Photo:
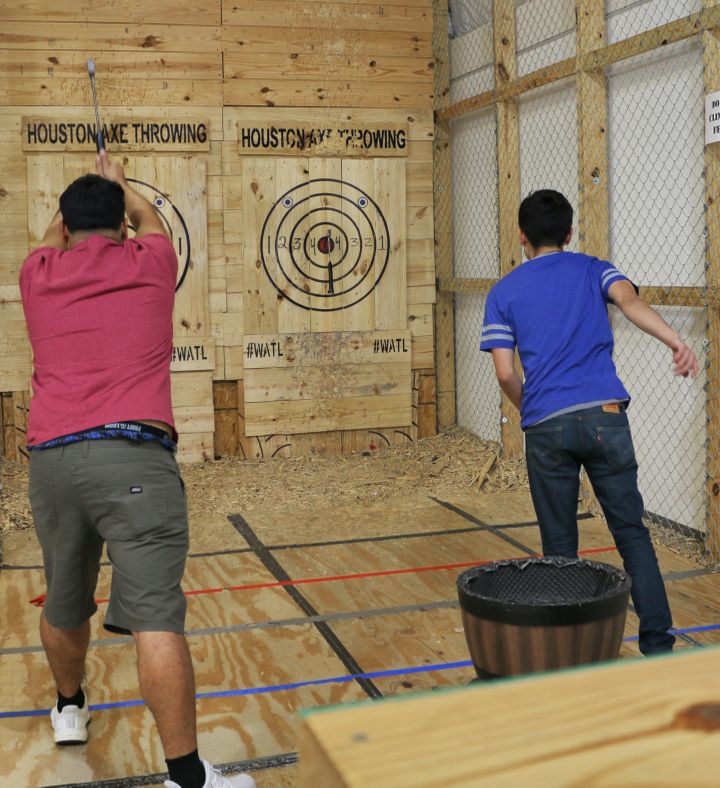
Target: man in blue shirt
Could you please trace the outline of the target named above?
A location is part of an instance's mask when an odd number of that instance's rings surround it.
[[[544,190],[533,193],[521,203],[519,214],[520,242],[529,260],[499,281],[488,294],[480,350],[491,351],[500,388],[521,412],[530,489],[541,532],[544,555],[576,557],[578,548],[577,507],[581,466],[585,468],[632,583],[632,598],[640,620],[640,650],[646,655],[670,651],[674,643],[671,614],[653,546],[643,521],[644,505],[637,484],[637,464],[626,412],[630,397],[618,376],[612,358],[614,343],[606,305],[613,302],[631,322],[672,349],[674,374],[696,378],[699,366],[694,353],[668,324],[639,297],[637,288],[609,262],[562,249],[571,240],[573,211],[567,199],[556,191]],[[524,384],[516,371],[514,357],[516,347],[525,373]]]

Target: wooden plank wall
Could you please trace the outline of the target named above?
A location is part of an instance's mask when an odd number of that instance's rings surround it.
[[[3,394],[3,450],[6,457],[21,458],[16,402],[28,404],[30,361],[17,282],[19,268],[28,248],[26,161],[21,142],[22,117],[37,116],[92,122],[91,95],[84,62],[91,56],[96,60],[98,96],[104,116],[120,119],[151,117],[209,121],[210,151],[192,154],[206,166],[209,334],[215,345],[214,417],[197,394],[210,373],[186,372],[174,376],[175,407],[180,412],[182,457],[194,460],[224,455],[261,456],[365,450],[381,444],[402,442],[435,432],[435,366],[433,340],[435,289],[432,170],[434,65],[432,48],[433,0],[385,0],[376,4],[343,0],[158,0],[151,4],[133,0],[120,4],[104,0],[80,4],[67,0],[0,0],[0,390]],[[247,331],[245,308],[247,289],[242,247],[249,242],[237,223],[247,178],[238,155],[237,122],[261,124],[269,112],[285,112],[294,120],[315,118],[318,110],[338,112],[349,122],[408,124],[409,149],[404,161],[406,176],[406,278],[404,314],[412,342],[413,424],[388,428],[246,438],[244,430],[242,340]]]
[[[718,440],[718,426],[720,422],[720,374],[718,368],[720,360],[720,310],[717,305],[711,305],[707,313],[708,354],[707,381],[707,420],[708,425],[707,446],[707,502],[706,520],[708,532],[707,544],[714,559],[720,560],[720,444]],[[716,144],[705,146],[705,195],[708,253],[707,283],[710,288],[717,288],[720,283],[720,147]],[[712,28],[703,31],[704,87],[706,95],[720,90],[720,30]],[[718,0],[704,0],[703,7],[708,10],[718,10]]]

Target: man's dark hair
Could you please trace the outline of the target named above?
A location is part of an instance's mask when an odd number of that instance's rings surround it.
[[[573,216],[573,208],[563,194],[553,190],[540,190],[532,193],[522,201],[519,211],[519,224],[520,228],[534,248],[545,246],[562,246],[572,226]]]
[[[69,185],[60,197],[60,210],[65,224],[70,232],[105,229],[119,229],[125,217],[125,205],[123,189],[119,184],[97,175],[89,174],[79,178]]]

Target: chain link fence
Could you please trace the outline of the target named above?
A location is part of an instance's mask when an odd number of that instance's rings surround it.
[[[702,0],[606,0],[607,42],[612,44],[654,29],[684,17],[702,11]]]
[[[657,36],[656,49],[641,45],[636,56],[623,56],[600,72],[606,91],[607,182],[609,222],[605,231],[611,261],[641,288],[645,297],[696,351],[702,368],[698,381],[673,377],[669,350],[633,326],[612,306],[609,313],[616,340],[615,359],[619,374],[634,399],[629,412],[640,470],[640,488],[645,499],[647,524],[663,542],[709,562],[714,560],[705,544],[708,528],[708,450],[718,439],[718,425],[708,420],[707,369],[708,327],[712,308],[708,296],[703,103],[704,95],[702,37],[698,32],[672,44]],[[455,373],[457,422],[485,439],[501,441],[501,400],[490,357],[478,351],[486,293],[501,274],[498,150],[498,104],[493,100],[448,122],[452,155],[452,221]],[[561,76],[538,88],[531,78],[508,99],[517,103],[519,197],[543,187],[564,192],[577,211],[584,187],[581,159],[579,113],[594,111],[578,102],[577,78]],[[568,0],[527,0],[514,3],[517,78],[576,57],[575,3]],[[458,102],[494,89],[492,19],[477,18],[475,27],[450,41],[451,102]],[[613,45],[702,11],[703,0],[608,0],[605,4],[606,43]],[[571,250],[579,250],[579,234],[576,228]],[[597,218],[587,214],[586,229]]]
[[[577,101],[574,80],[564,80],[522,95],[519,100],[520,168],[520,194],[525,196],[539,189],[554,189],[564,194],[577,211],[578,201],[578,138],[576,109]],[[578,251],[578,235],[576,231],[568,248],[572,251]]]
[[[576,52],[575,35],[575,14],[574,3],[552,0],[526,0],[516,6],[517,65],[520,76],[575,56]]]
[[[703,63],[701,42],[695,38],[626,61],[608,68],[610,239],[610,259],[639,286],[682,288],[701,287],[705,282]],[[627,322],[615,308],[610,309],[616,337],[616,362],[619,374],[634,397],[630,412],[640,469],[639,480],[650,521],[666,528],[668,536],[702,532],[705,526],[706,384],[705,370],[695,383],[673,378],[668,349]],[[704,308],[658,307],[661,314],[694,348],[703,366],[706,335]]]
[[[451,127],[453,150],[453,226],[468,228],[467,232],[454,234],[454,277],[458,279],[498,279],[500,272],[498,214],[497,121],[494,108],[456,120]],[[500,440],[500,393],[494,379],[492,360],[487,354],[480,352],[478,338],[481,332],[485,298],[483,293],[455,293],[455,328],[456,402],[458,423],[487,440]]]

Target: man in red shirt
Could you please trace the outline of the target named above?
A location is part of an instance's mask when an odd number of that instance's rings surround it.
[[[28,428],[30,456],[30,501],[43,556],[48,593],[40,623],[41,638],[57,687],[58,699],[51,716],[56,744],[86,743],[90,709],[82,686],[91,619],[97,608],[93,597],[104,543],[113,569],[110,599],[104,625],[111,631],[132,634],[136,643],[140,691],[158,726],[169,772],[168,788],[251,788],[256,783],[246,774],[226,779],[199,757],[197,749],[193,666],[184,635],[186,601],[180,586],[188,550],[188,525],[184,488],[174,456],[176,439],[170,396],[170,363],[172,352],[172,317],[178,262],[160,217],[151,204],[128,185],[121,165],[100,151],[96,173],[73,181],[60,198],[60,208],[39,246],[30,253],[20,272],[20,286],[33,354],[33,389]],[[126,212],[136,236],[129,239]]]

